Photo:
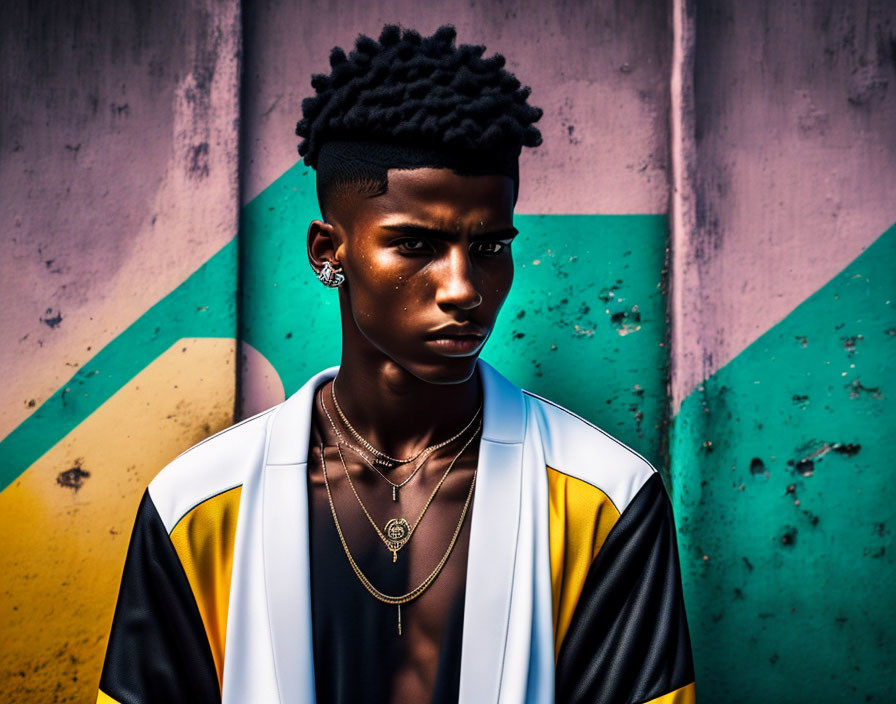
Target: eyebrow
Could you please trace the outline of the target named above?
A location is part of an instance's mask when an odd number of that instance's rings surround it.
[[[384,225],[383,229],[394,232],[408,234],[425,234],[431,237],[448,240],[456,239],[456,233],[436,228],[432,228],[427,226],[407,223],[407,224]],[[506,239],[516,237],[520,233],[516,228],[512,226],[508,228],[504,228],[492,231],[473,234],[474,238]]]

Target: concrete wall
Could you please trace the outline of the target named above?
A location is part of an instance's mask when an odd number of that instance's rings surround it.
[[[236,247],[226,248],[238,229],[239,4],[235,2],[142,0],[138,2],[45,1],[0,4],[0,110],[0,331],[0,361],[5,377],[0,406],[0,526],[4,538],[0,558],[0,700],[22,702],[93,701],[131,525],[144,486],[164,464],[189,445],[231,422],[234,402]]]
[[[894,448],[886,430],[896,328],[894,313],[896,130],[894,103],[896,12],[884,2],[779,4],[719,2],[441,2],[437,9],[410,2],[172,2],[106,3],[9,2],[0,12],[0,106],[0,297],[1,361],[9,372],[0,407],[0,523],[7,537],[0,558],[0,690],[16,701],[89,701],[95,690],[131,521],[144,485],[173,455],[232,420],[281,400],[314,371],[339,359],[335,297],[314,282],[304,255],[304,229],[317,213],[312,174],[297,162],[293,130],[311,73],[325,70],[328,50],[394,21],[428,32],[447,20],[458,27],[459,40],[502,52],[544,110],[544,146],[523,156],[514,289],[484,356],[516,381],[582,413],[648,456],[667,473],[676,511],[702,701],[884,701],[896,626],[879,608],[892,577],[894,500],[884,472]]]
[[[896,626],[886,588],[894,577],[892,532],[896,511],[889,466],[896,447],[892,435],[896,348],[896,197],[896,5],[882,1],[777,3],[698,0],[688,4],[694,70],[691,95],[682,95],[683,119],[681,183],[685,226],[674,233],[672,386],[674,418],[671,449],[672,481],[700,691],[709,701],[842,702],[890,700]]]
[[[307,263],[304,240],[307,223],[318,216],[312,173],[296,161],[294,130],[302,99],[310,94],[310,74],[328,70],[327,56],[334,45],[350,48],[359,32],[376,35],[386,22],[410,24],[427,34],[449,20],[456,25],[460,42],[482,44],[509,57],[509,66],[532,90],[532,100],[544,108],[544,146],[523,154],[517,224],[523,235],[513,247],[518,268],[514,288],[484,356],[520,384],[552,397],[605,426],[661,464],[666,386],[664,271],[668,190],[668,77],[671,36],[665,7],[655,3],[605,2],[554,4],[539,2],[469,3],[454,0],[424,7],[407,0],[398,2],[252,3],[245,16],[244,204],[241,243],[243,280],[241,338],[244,344],[242,415],[249,415],[278,401],[318,369],[340,361],[336,294],[322,292]],[[594,360],[585,374],[559,374],[560,369],[583,369],[582,360]]]

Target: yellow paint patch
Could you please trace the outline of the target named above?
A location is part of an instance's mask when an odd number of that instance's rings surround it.
[[[212,497],[195,507],[179,521],[170,534],[171,539],[191,586],[207,634],[219,681],[219,687],[223,692],[223,675],[226,631],[235,539],[242,487],[237,487]]]
[[[129,537],[141,495],[151,478],[182,450],[232,423],[236,342],[231,339],[181,339],[36,462],[0,495],[0,533],[3,537],[0,565],[4,585],[0,593],[0,689],[10,701],[91,701],[95,697]]]
[[[566,634],[591,564],[619,517],[619,513],[609,498],[599,489],[583,481],[548,467],[550,552],[552,580],[555,659]]]
[[[695,684],[691,683],[674,691],[662,696],[651,700],[644,704],[695,704],[696,700],[695,691]]]
[[[120,704],[118,701],[110,697],[100,690],[98,693],[96,704]]]

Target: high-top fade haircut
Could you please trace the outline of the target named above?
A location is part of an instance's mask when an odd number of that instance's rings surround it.
[[[527,103],[531,90],[505,69],[505,58],[498,53],[484,59],[485,46],[455,44],[456,28],[444,24],[430,38],[396,25],[385,25],[378,40],[362,34],[357,38],[354,49],[347,55],[341,47],[334,47],[330,54],[331,74],[315,74],[310,82],[317,94],[302,100],[303,119],[297,123],[296,134],[303,139],[297,148],[305,163],[315,169],[319,205],[325,218],[332,196],[348,186],[373,197],[387,192],[387,169],[449,168],[461,175],[500,174],[514,180],[514,203],[518,194],[519,179],[518,160],[522,147],[535,147],[541,143],[541,133],[533,125],[542,115],[542,110]]]

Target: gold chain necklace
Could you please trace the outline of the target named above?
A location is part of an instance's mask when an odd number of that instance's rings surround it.
[[[474,416],[470,420],[457,434],[446,440],[431,446],[425,447],[412,456],[406,459],[394,458],[377,449],[357,432],[348,420],[338,403],[335,391],[335,377],[331,384],[331,395],[334,406],[341,420],[352,435],[361,445],[374,455],[374,462],[389,466],[408,464],[420,457],[424,452],[437,450],[451,443],[461,436],[472,426],[482,408],[481,404]]]
[[[342,531],[338,518],[328,480],[323,443],[320,447],[322,470],[329,503],[337,533],[347,558],[355,574],[368,592],[378,600],[384,603],[398,606],[398,635],[401,635],[401,605],[409,602],[423,594],[426,590],[438,576],[446,563],[455,545],[470,505],[475,486],[478,467],[474,469],[472,480],[461,514],[459,521],[445,552],[433,570],[419,586],[403,595],[397,596],[387,595],[376,588],[359,567],[352,556]]]
[[[419,456],[420,460],[414,469],[403,481],[396,483],[386,476],[364,452],[347,441],[340,431],[325,405],[322,394],[317,399],[337,439],[337,441],[358,455],[366,464],[392,487],[392,498],[395,503],[399,500],[399,490],[411,481],[434,452],[440,448],[435,445],[427,447]],[[481,404],[471,422],[457,435],[447,441],[443,446],[449,444],[460,437],[463,433],[471,427],[472,422],[477,419],[482,410]]]
[[[337,451],[350,487],[363,512],[378,535],[393,555],[393,564],[397,561],[398,551],[402,549],[409,541],[430,505],[458,459],[472,442],[479,430],[480,424],[475,431],[451,461],[421,510],[413,526],[409,526],[408,522],[404,517],[390,519],[386,524],[383,532],[379,528],[367,509],[359,495],[350,476],[341,448],[338,444]]]

